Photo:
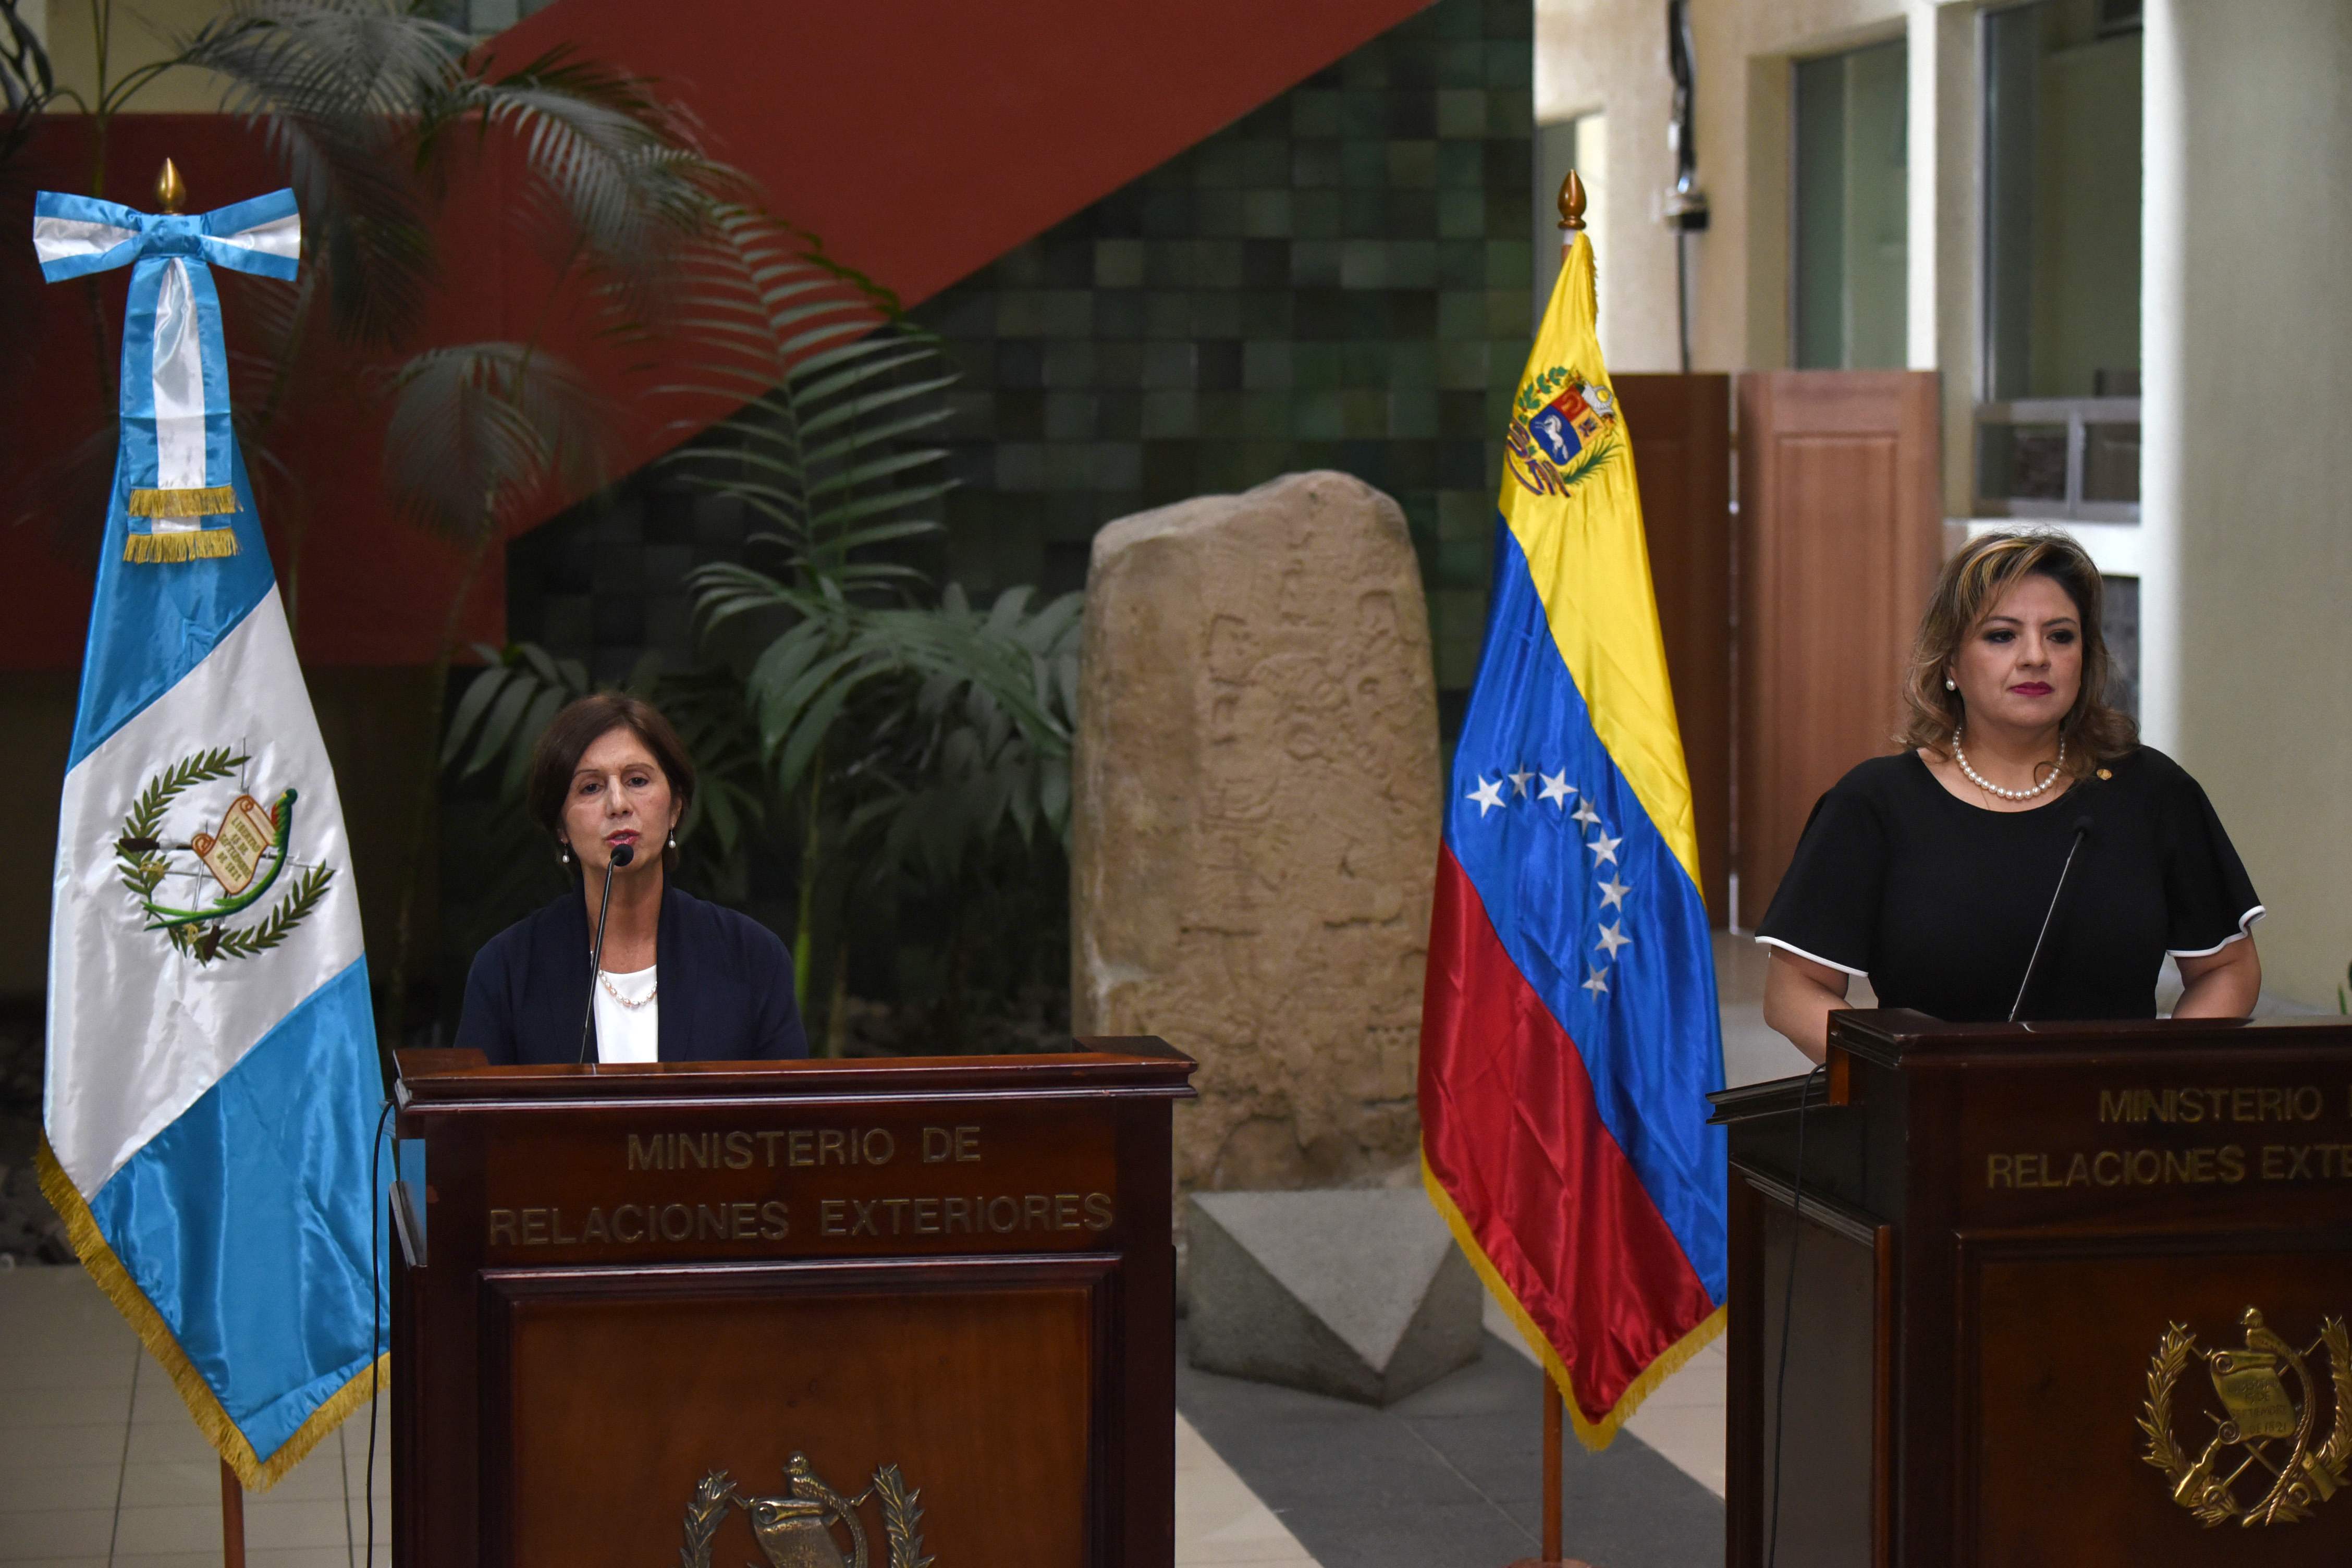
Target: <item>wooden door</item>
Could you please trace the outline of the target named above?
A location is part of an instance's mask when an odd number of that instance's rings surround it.
[[[1724,374],[1617,374],[1612,381],[1634,443],[1640,502],[1674,699],[1690,781],[1698,837],[1702,891],[1712,925],[1727,920],[1732,810],[1730,378]]]
[[[1740,926],[1751,930],[1768,907],[1815,801],[1853,764],[1893,749],[1910,644],[1942,554],[1937,377],[1934,372],[1753,372],[1739,378],[1738,853]]]

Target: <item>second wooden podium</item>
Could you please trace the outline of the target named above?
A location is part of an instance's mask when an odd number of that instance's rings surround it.
[[[1727,1532],[1732,1568],[1822,1568],[2341,1567],[2352,1555],[2352,1034],[2341,1019],[1949,1026],[1911,1012],[1833,1013],[1827,1074],[1718,1094],[1732,1144]]]
[[[394,1189],[393,1458],[395,1561],[410,1568],[733,1567],[763,1560],[781,1568],[1166,1567],[1172,1562],[1174,1261],[1171,1238],[1171,1110],[1194,1064],[1154,1039],[1119,1039],[1065,1056],[584,1068],[485,1068],[472,1052],[404,1052],[398,1096],[403,1180]]]

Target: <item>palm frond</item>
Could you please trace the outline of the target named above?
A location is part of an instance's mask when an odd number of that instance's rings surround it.
[[[593,388],[571,365],[543,351],[506,341],[446,346],[425,351],[402,363],[391,379],[392,413],[385,443],[385,481],[396,506],[423,525],[454,538],[470,539],[502,523],[521,506],[552,489],[573,494],[588,489],[602,478],[594,455],[602,448],[605,410]]]
[[[452,28],[385,0],[238,0],[238,4],[177,41],[177,63],[210,72],[224,81],[224,108],[254,128],[283,165],[305,216],[309,257],[327,273],[327,292],[338,328],[357,342],[394,342],[419,320],[434,274],[431,250],[414,186],[398,152],[404,131],[456,75],[467,41]]]
[[[509,71],[471,61],[421,108],[416,142],[419,165],[436,185],[445,177],[441,155],[461,128],[509,136],[524,156],[526,205],[546,220],[533,229],[551,238],[556,258],[580,257],[619,315],[646,331],[667,326],[695,247],[715,226],[724,203],[748,194],[746,177],[705,155],[693,121],[631,72],[558,48]]]

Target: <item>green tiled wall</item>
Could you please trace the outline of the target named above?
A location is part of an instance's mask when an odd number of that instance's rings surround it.
[[[1115,518],[1202,493],[1241,489],[1286,471],[1326,467],[1349,471],[1395,496],[1409,516],[1428,589],[1441,689],[1468,686],[1483,618],[1501,431],[1529,341],[1533,217],[1530,0],[1444,0],[1215,135],[925,303],[913,315],[945,338],[961,372],[950,435],[960,488],[949,500],[953,575],[981,591],[1027,581],[1058,591],[1082,584],[1092,534]]]

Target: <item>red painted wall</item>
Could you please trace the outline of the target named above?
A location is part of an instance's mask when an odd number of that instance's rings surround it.
[[[822,235],[833,252],[916,303],[1132,180],[1423,8],[1429,0],[1001,0],[981,4],[910,0],[888,5],[696,0],[650,9],[640,0],[559,0],[499,37],[498,58],[518,63],[564,43],[655,79],[702,118],[716,153],[760,178],[779,211]]]
[[[699,119],[714,152],[761,181],[776,211],[823,236],[835,256],[916,303],[1172,156],[1419,9],[1425,0],[1192,0],[1182,6],[1039,0],[977,6],[921,0],[891,7],[561,0],[495,41],[497,58],[514,66],[560,46],[649,76]],[[298,584],[301,655],[314,665],[397,665],[426,662],[440,635],[460,569],[456,551],[392,516],[381,487],[381,425],[364,358],[341,350],[313,354],[291,398],[290,472],[265,484],[261,506],[283,580]],[[53,458],[111,416],[101,392],[85,285],[40,286],[27,243],[0,248],[0,482],[16,513]],[[446,275],[425,342],[527,336],[545,316],[551,270],[518,231],[508,178],[494,167],[463,180],[437,226]],[[79,665],[89,603],[88,548],[101,518],[91,506],[53,508],[9,540],[0,668],[69,668]],[[179,161],[199,211],[275,188],[282,183],[257,138],[226,116],[120,117],[110,136],[107,191],[142,206],[163,156]],[[549,345],[586,368],[612,409],[603,470],[618,478],[675,441],[669,414],[646,402],[647,375],[558,308],[545,330]],[[33,188],[86,189],[90,153],[87,123],[68,117],[49,122],[0,191],[0,234],[26,235]],[[467,640],[502,640],[504,584],[495,552],[462,617]],[[98,283],[107,362],[118,357],[126,272]],[[247,290],[285,285],[223,279],[232,350]],[[240,407],[266,393],[241,365],[232,372]],[[551,516],[564,498],[551,498],[520,523]]]

